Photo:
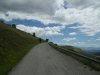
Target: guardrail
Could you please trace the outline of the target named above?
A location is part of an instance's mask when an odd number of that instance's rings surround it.
[[[86,61],[82,63],[86,64],[88,61],[88,64],[86,65],[88,65],[99,71],[100,71],[100,61],[90,57],[83,55],[73,51],[70,51],[64,48],[62,48],[52,43],[49,43],[50,46],[57,49],[59,51],[63,53],[71,56],[76,56],[81,57],[81,58],[86,60]],[[74,58],[75,58],[76,57],[74,57]]]

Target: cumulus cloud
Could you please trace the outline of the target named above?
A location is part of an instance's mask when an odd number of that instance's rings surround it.
[[[96,40],[100,41],[100,37],[99,36]]]
[[[100,1],[98,0],[65,0],[68,1],[69,5],[69,7],[73,7],[81,9],[86,8],[91,6],[94,7],[100,7]]]
[[[17,28],[21,30],[31,34],[36,33],[36,34],[38,37],[47,36],[59,35],[63,35],[64,34],[60,32],[61,30],[65,28],[65,26],[58,26],[54,27],[56,26],[52,27],[46,27],[44,28],[33,26],[32,27],[23,25],[17,25]]]
[[[92,47],[97,48],[95,47],[100,47],[100,44],[92,43],[80,41],[81,42],[75,41],[67,41],[58,43],[60,45],[69,45],[79,47]]]
[[[85,47],[100,47],[100,45],[98,44],[85,42],[74,42],[73,44],[74,46]]]
[[[75,37],[71,38],[72,37],[67,37],[63,39],[63,41],[67,41],[68,42],[76,40],[76,38]]]
[[[59,12],[60,16],[61,17],[62,14],[63,19],[62,20],[64,21],[62,21],[63,23],[68,25],[76,23],[79,23],[78,29],[83,33],[90,36],[94,36],[95,34],[100,32],[99,28],[100,30],[100,16],[99,18],[100,11],[99,10],[100,8],[94,9],[96,8],[87,7],[89,8],[81,9],[82,10],[74,8],[70,8],[66,10],[59,10],[58,14]],[[61,20],[60,19],[62,18],[59,19],[59,18],[58,16],[57,19],[58,19],[60,20],[60,23],[61,23]],[[62,12],[64,13],[61,13]],[[63,16],[64,15],[66,16]]]
[[[100,33],[100,0],[1,0],[0,3],[0,18],[2,18],[6,20],[7,21],[14,19],[28,19],[30,20],[35,19],[40,21],[44,23],[44,24],[53,23],[59,23],[63,25],[70,25],[75,23],[79,23],[78,30],[83,33],[89,36],[94,36],[95,34]],[[68,5],[67,3],[68,8],[66,9],[64,9],[64,1],[67,1]],[[8,14],[8,16],[6,15],[4,14]]]
[[[72,35],[77,35],[77,33],[76,32],[72,32],[68,34],[70,35],[74,36]]]
[[[46,14],[52,15],[50,14],[54,14],[55,10],[56,9],[58,9],[55,7],[59,6],[57,4],[57,0],[1,0],[0,3],[0,11],[10,11],[8,10],[13,11],[25,12],[32,13]]]

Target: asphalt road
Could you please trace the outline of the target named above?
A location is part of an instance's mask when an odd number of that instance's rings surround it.
[[[33,48],[22,60],[22,61],[19,62],[18,65],[16,65],[8,75],[100,75],[100,72],[95,71],[87,66],[82,64],[83,63],[79,62],[73,58],[69,56],[63,54],[57,51],[51,47],[46,43],[41,43],[43,44],[40,44]]]

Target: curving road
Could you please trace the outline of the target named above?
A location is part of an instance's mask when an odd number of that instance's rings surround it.
[[[17,64],[8,75],[100,75],[100,72],[95,71],[88,67],[89,66],[84,65],[71,57],[63,54],[57,51],[51,47],[46,43],[41,43],[43,44],[40,44],[33,48],[22,60],[23,61],[20,61],[18,65]]]

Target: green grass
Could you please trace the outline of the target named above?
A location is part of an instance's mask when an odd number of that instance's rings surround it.
[[[59,46],[67,50],[76,52],[83,55],[93,58],[98,60],[96,55],[90,54],[92,53],[87,53],[86,51],[81,49],[82,48],[73,47],[75,46],[71,46],[65,45],[67,46]]]
[[[28,53],[31,49],[33,47],[38,44],[39,44],[38,38],[34,37],[33,36],[26,33],[17,29],[13,28],[9,26],[4,23],[1,23],[0,21],[0,75],[7,75],[8,72],[22,59],[24,55]]]
[[[92,70],[100,71],[100,64],[94,63],[96,62],[91,62],[90,60],[80,57],[76,55],[71,55],[71,56],[80,62],[81,62],[85,65],[89,66],[91,69],[91,70],[94,69]]]
[[[65,45],[67,46],[61,46],[61,47],[66,49],[69,50],[76,52],[82,53],[86,53],[81,49],[73,46]]]
[[[100,71],[100,64],[94,63],[96,62],[91,62],[91,61],[85,58],[81,57],[67,51],[72,51],[83,55],[86,56],[96,59],[96,57],[94,55],[86,53],[86,52],[79,48],[71,46],[59,46],[52,43],[49,43],[52,47],[61,52],[67,55],[70,55],[71,56],[80,62],[81,62],[86,65],[91,67],[91,71],[93,69],[99,71]],[[59,47],[64,48],[64,50],[59,49]]]

